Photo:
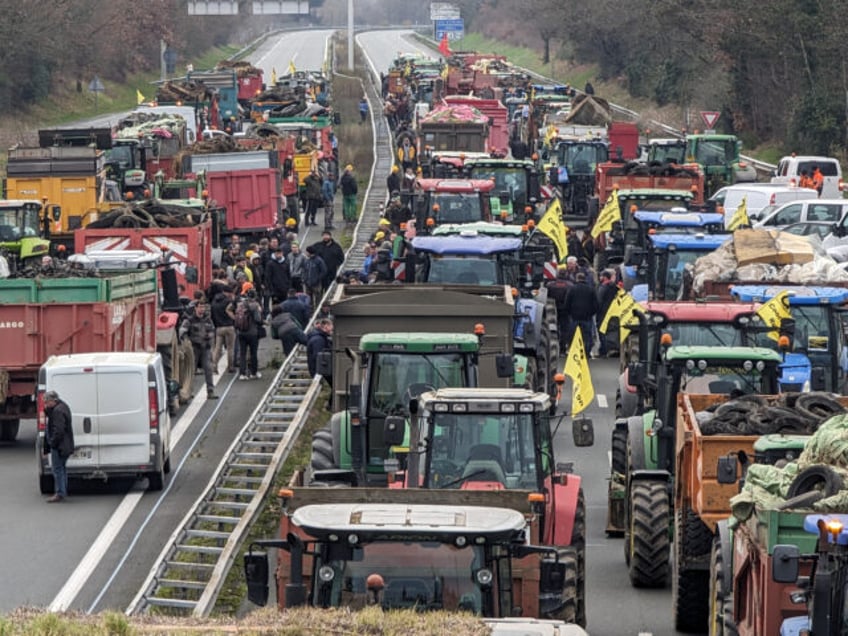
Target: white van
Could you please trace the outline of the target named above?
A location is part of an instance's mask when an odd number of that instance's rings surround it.
[[[791,156],[782,157],[770,182],[785,184],[799,184],[802,171],[806,171],[808,175],[812,176],[814,167],[818,166],[824,178],[823,188],[820,197],[825,198],[837,198],[842,196],[843,187],[841,166],[837,158],[822,156]]]
[[[157,353],[136,352],[53,355],[40,367],[38,384],[38,435],[36,447],[41,492],[46,494],[54,492],[53,478],[48,457],[42,456],[47,420],[42,398],[46,391],[55,391],[70,408],[76,449],[66,465],[69,478],[96,479],[106,480],[112,477],[147,477],[149,490],[159,490],[163,488],[165,474],[170,472],[170,448],[171,424],[168,409],[167,383],[161,355]]]
[[[812,189],[777,184],[757,183],[746,183],[726,186],[718,190],[709,200],[717,202],[715,207],[722,206],[725,214],[725,225],[729,223],[735,211],[744,199],[746,200],[747,213],[749,218],[752,222],[762,218],[764,210],[773,208],[787,202],[802,199],[808,199],[817,197],[819,193]]]
[[[786,203],[771,211],[758,222],[753,224],[754,227],[764,227],[768,229],[779,229],[792,224],[804,222],[820,222],[838,224],[848,211],[848,199],[809,199]]]

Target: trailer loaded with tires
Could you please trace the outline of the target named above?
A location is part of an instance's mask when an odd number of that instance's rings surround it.
[[[817,552],[818,532],[812,532],[807,517],[814,512],[825,515],[848,510],[848,431],[848,398],[819,393],[799,394],[796,401],[783,404],[767,402],[765,408],[774,414],[771,418],[755,415],[750,406],[724,407],[738,412],[736,419],[748,422],[772,420],[792,438],[796,433],[810,433],[780,448],[778,436],[773,433],[755,440],[752,446],[753,454],[740,455],[739,450],[717,455],[716,476],[721,488],[739,477],[743,487],[731,486],[731,492],[738,492],[729,501],[730,516],[715,523],[708,567],[708,621],[711,634],[763,636],[767,634],[837,634],[845,631],[787,631],[792,624],[809,627],[807,602],[814,600],[813,615],[827,607],[819,600],[819,592],[830,595],[828,572],[822,566],[825,560]],[[716,441],[731,439],[719,417]],[[790,552],[795,554],[795,576],[785,576],[786,567],[792,559]]]

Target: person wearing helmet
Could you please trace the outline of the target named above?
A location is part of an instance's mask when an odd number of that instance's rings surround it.
[[[386,180],[387,190],[390,194],[401,189],[401,180],[399,172],[400,172],[398,165],[393,165],[390,173]]]

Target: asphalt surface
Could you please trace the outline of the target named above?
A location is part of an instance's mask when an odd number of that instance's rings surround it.
[[[35,422],[23,421],[17,444],[0,447],[0,475],[6,486],[0,493],[0,556],[4,576],[0,577],[0,613],[27,605],[89,611],[124,610],[137,592],[165,541],[208,483],[223,454],[261,397],[275,371],[266,367],[264,379],[247,382],[235,381],[231,375],[220,376],[217,386],[219,401],[206,401],[200,376],[195,379],[198,404],[173,425],[184,432],[172,455],[173,470],[162,493],[144,493],[145,480],[86,484],[72,483],[70,497],[64,504],[47,505],[38,490],[35,451]],[[588,632],[594,636],[620,636],[626,634],[650,633],[658,636],[673,634],[670,590],[638,590],[631,588],[624,563],[622,540],[605,537],[607,483],[609,472],[609,448],[618,366],[615,360],[592,360],[591,371],[597,397],[585,413],[595,424],[595,446],[577,450],[571,440],[571,419],[563,416],[555,435],[557,462],[573,462],[575,473],[582,477],[587,509],[587,550]],[[251,59],[264,68],[283,74],[292,59],[298,69],[319,68],[328,32],[310,31],[286,35],[261,47]],[[422,48],[399,30],[359,34],[358,39],[378,71],[385,71],[397,54]],[[266,338],[260,357],[266,364],[272,355],[269,344],[279,349],[279,344]],[[562,413],[570,409],[570,389],[567,383]],[[307,243],[319,239],[319,235],[304,237]],[[104,534],[111,540],[97,541]]]

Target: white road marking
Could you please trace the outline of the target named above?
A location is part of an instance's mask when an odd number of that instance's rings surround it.
[[[78,565],[49,606],[49,611],[58,612],[67,610],[80,592],[124,526],[145,493],[144,490],[130,491],[123,499]],[[207,400],[204,386],[196,395],[181,416],[172,430],[171,441],[171,453]],[[227,367],[226,355],[220,361],[212,380],[217,384]],[[173,475],[168,489],[173,482]]]
[[[612,464],[612,455],[611,450],[609,450],[607,451],[608,463],[611,468]]]
[[[598,394],[597,397],[598,405],[602,408],[606,409],[609,406],[608,401],[606,395],[602,394]]]

